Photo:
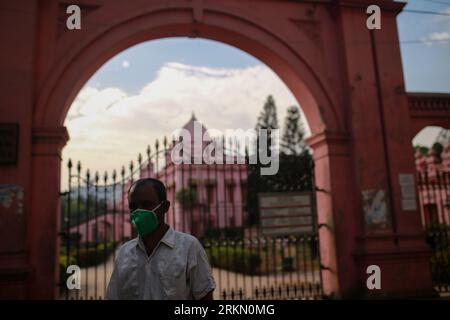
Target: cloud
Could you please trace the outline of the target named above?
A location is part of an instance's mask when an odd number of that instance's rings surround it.
[[[442,41],[449,40],[450,38],[450,32],[434,32],[429,35],[429,39],[431,40],[438,41]]]
[[[425,32],[433,30],[433,32],[429,32],[425,37],[420,38],[421,41],[429,47],[430,47],[434,44],[441,44],[450,40],[450,20],[448,15],[450,15],[450,6],[449,6],[437,12],[443,15],[435,15],[430,17],[426,17],[422,20],[427,21],[423,28]]]
[[[450,32],[432,32],[434,33],[430,33],[427,37],[423,38],[421,38],[421,41],[429,47],[433,45],[435,43],[442,43],[450,41]]]
[[[93,87],[84,87],[74,101],[69,111],[66,123],[71,139],[63,151],[63,159],[81,160],[84,167],[92,171],[120,169],[122,165],[128,166],[130,160],[137,159],[138,152],[144,154],[149,143],[153,149],[155,139],[162,140],[164,135],[169,138],[173,131],[183,126],[190,119],[192,111],[206,128],[222,130],[242,128],[246,130],[254,127],[267,95],[272,94],[277,104],[279,125],[282,126],[287,107],[298,104],[289,90],[274,72],[266,66],[261,65],[240,69],[210,68],[185,65],[180,63],[170,62],[162,66],[154,80],[145,85],[137,94],[130,94],[119,88],[111,88],[100,89]]]

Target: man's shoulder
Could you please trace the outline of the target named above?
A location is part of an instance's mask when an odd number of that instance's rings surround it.
[[[117,250],[119,256],[129,253],[132,249],[136,247],[138,241],[137,238],[134,238],[127,241],[121,245],[119,246],[118,251]]]
[[[179,231],[174,230],[176,242],[181,243],[182,243],[186,246],[190,246],[189,247],[193,245],[199,244],[200,242],[196,237],[190,234]]]

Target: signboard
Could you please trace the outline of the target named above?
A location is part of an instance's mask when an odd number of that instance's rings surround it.
[[[309,192],[279,192],[275,193],[258,193],[260,213],[260,222],[263,236],[273,236],[293,234],[308,233],[313,232],[314,223],[312,205],[312,194]]]
[[[399,174],[399,182],[401,189],[401,205],[403,211],[413,211],[417,210],[417,206],[415,186],[414,174]]]
[[[17,163],[17,159],[18,139],[19,128],[18,124],[10,123],[0,123],[0,165],[4,165],[13,164]]]

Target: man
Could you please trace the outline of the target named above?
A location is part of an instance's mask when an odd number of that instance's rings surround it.
[[[106,299],[153,299],[157,300],[172,299],[190,299],[201,300],[212,299],[212,295],[216,285],[211,270],[206,253],[198,239],[191,235],[176,231],[164,222],[165,214],[171,205],[167,199],[165,186],[157,179],[147,178],[138,180],[131,186],[128,192],[128,200],[131,217],[134,226],[138,232],[138,236],[122,245],[119,249],[114,268],[107,290]]]

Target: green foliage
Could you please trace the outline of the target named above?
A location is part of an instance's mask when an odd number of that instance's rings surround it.
[[[91,243],[87,245],[83,245],[79,247],[78,252],[75,247],[71,247],[70,251],[69,260],[73,262],[81,268],[87,268],[85,267],[95,266],[105,262],[109,255],[114,251],[117,246],[117,241],[111,241],[104,243]],[[67,259],[67,251],[65,247],[61,247],[60,259]]]
[[[295,155],[280,154],[280,164],[278,174],[266,177],[266,189],[271,192],[296,191],[313,191],[313,161],[312,156],[306,148],[301,154]]]
[[[432,221],[426,228],[426,241],[430,247],[434,250],[450,250],[449,238],[450,232],[450,226],[446,225],[447,224],[442,224],[436,221]]]
[[[86,267],[95,266],[105,262],[111,253],[115,250],[117,243],[113,241],[107,242],[105,247],[105,243],[100,243],[95,247],[84,248],[80,248],[79,253],[79,257],[78,264],[81,268]]]
[[[431,268],[433,283],[441,285],[450,285],[450,252],[447,248],[447,250],[439,250],[434,252],[431,258]]]
[[[426,241],[432,250],[433,251],[431,259],[431,267],[433,282],[437,284],[446,285],[450,285],[450,226],[433,221],[426,228]]]
[[[267,98],[262,110],[257,120],[256,130],[257,129],[274,129],[278,128],[278,123],[276,105],[275,101],[272,95],[269,95]]]
[[[180,205],[184,208],[188,208],[196,203],[197,199],[197,194],[195,190],[196,189],[188,188],[183,188],[176,193],[176,199]]]
[[[423,156],[429,155],[428,154],[429,148],[425,146],[419,145],[417,145],[413,148],[417,151],[418,149]]]
[[[222,246],[218,247],[212,247],[207,250],[206,251],[208,255],[211,265],[218,268],[225,269],[230,271],[253,275],[257,274],[260,265],[262,260],[260,256],[256,250],[245,249],[240,247],[228,246]]]
[[[245,222],[250,225],[257,225],[259,221],[258,193],[265,192],[306,191],[311,191],[313,187],[313,163],[311,153],[305,148],[304,137],[304,132],[301,124],[299,107],[294,106],[290,106],[285,121],[284,131],[281,143],[281,150],[278,174],[273,175],[261,176],[261,166],[260,162],[248,165],[248,186],[246,204],[246,208],[248,212],[248,220]],[[271,129],[278,128],[278,122],[276,116],[276,106],[273,97],[269,95],[257,122],[256,129]]]
[[[292,106],[288,108],[284,126],[283,135],[281,141],[281,153],[288,155],[301,155],[305,148],[304,135],[304,131],[301,120],[300,108],[296,106]]]
[[[432,145],[431,149],[433,149],[433,150],[438,157],[440,157],[442,153],[444,148],[442,144],[440,142],[436,142]],[[415,150],[419,150],[422,155],[426,156],[429,154],[430,148],[422,145],[418,145],[414,146],[414,148]]]
[[[432,146],[432,148],[438,157],[440,157],[443,151],[443,149],[444,149],[442,144],[438,142],[435,142]]]

